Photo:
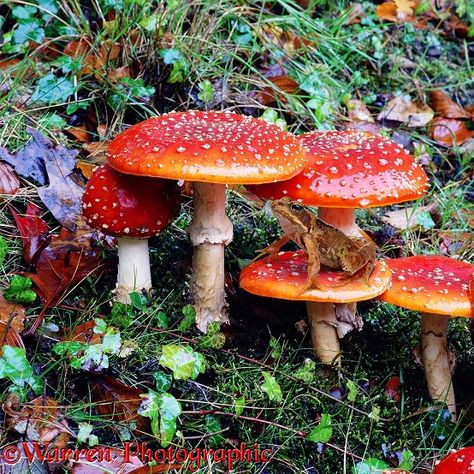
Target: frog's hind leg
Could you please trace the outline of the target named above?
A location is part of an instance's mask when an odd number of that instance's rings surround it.
[[[319,283],[320,261],[318,249],[311,235],[310,234],[306,234],[302,236],[302,242],[307,253],[308,257],[308,265],[307,274],[308,272],[307,280],[300,293],[302,293],[310,289],[322,289]]]
[[[255,256],[254,261],[262,257],[268,256],[272,259],[275,259],[280,251],[281,247],[287,243],[290,239],[290,236],[284,235],[272,243],[268,246],[262,249],[257,251],[257,255]]]

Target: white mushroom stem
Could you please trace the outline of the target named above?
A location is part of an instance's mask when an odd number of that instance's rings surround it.
[[[189,227],[191,241],[193,245],[193,264],[192,291],[196,313],[196,324],[201,331],[206,332],[208,325],[213,322],[228,322],[225,299],[224,284],[224,247],[232,241],[233,233],[232,224],[226,215],[226,202],[225,185],[208,183],[202,183],[194,182],[193,187],[194,212],[192,221]]]
[[[422,359],[429,392],[432,399],[446,404],[454,422],[456,418],[456,410],[455,397],[451,377],[451,356],[447,346],[447,327],[449,316],[444,315],[423,313],[421,323],[421,343]]]
[[[336,317],[334,303],[318,303],[308,302],[307,307],[308,317],[310,321],[311,327],[312,340],[315,352],[321,362],[326,364],[341,363],[338,332],[344,335],[350,330],[349,325],[343,323],[345,326],[338,331],[340,324]],[[347,235],[356,236],[360,236],[359,230],[355,222],[355,214],[354,209],[338,208],[328,208],[320,207],[318,210],[318,216],[327,223],[339,229]],[[341,308],[342,312],[347,316],[352,314],[354,321],[356,317],[356,303],[344,304],[345,308]]]
[[[148,290],[152,287],[149,256],[148,239],[118,238],[118,256],[119,260],[118,269],[117,284],[115,292],[115,297],[116,301],[126,304],[130,304],[130,293],[144,290]]]
[[[322,363],[330,365],[334,364],[340,366],[341,362],[339,340],[337,333],[338,322],[335,317],[333,303],[326,303],[312,302],[308,301],[306,304],[308,318],[310,325],[312,343],[317,357]]]

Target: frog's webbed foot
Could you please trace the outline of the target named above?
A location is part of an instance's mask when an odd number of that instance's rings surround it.
[[[290,237],[286,236],[282,236],[282,237],[278,239],[268,246],[262,249],[257,251],[257,255],[255,257],[253,261],[263,257],[267,256],[271,259],[275,259],[280,251],[281,247],[289,241]]]

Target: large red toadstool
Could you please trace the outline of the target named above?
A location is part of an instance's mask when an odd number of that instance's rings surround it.
[[[267,257],[253,262],[242,270],[240,276],[240,285],[244,290],[260,296],[306,302],[311,328],[311,337],[318,357],[325,362],[338,363],[340,355],[338,350],[339,346],[330,314],[324,313],[329,303],[344,303],[360,301],[374,298],[384,292],[389,286],[391,273],[386,264],[382,261],[376,263],[368,282],[361,276],[344,281],[344,285],[340,285],[339,278],[344,276],[343,272],[322,270],[319,275],[319,281],[320,289],[312,289],[302,292],[307,280],[307,256],[304,251],[300,250],[294,252],[280,252],[276,259]],[[318,311],[320,317],[316,319],[311,317],[312,311]]]
[[[474,446],[469,446],[458,450],[454,450],[435,465],[434,469],[432,474],[470,474],[474,473]]]
[[[205,331],[209,323],[216,321],[227,321],[224,293],[224,247],[233,239],[232,225],[225,212],[225,184],[255,184],[272,182],[291,178],[304,166],[306,159],[303,147],[295,137],[276,126],[262,120],[227,112],[212,112],[190,111],[181,113],[171,113],[143,121],[118,135],[111,143],[108,152],[108,160],[111,166],[122,173],[143,175],[189,181],[193,182],[194,215],[190,227],[190,234],[193,247],[193,267],[192,290],[196,311],[196,321],[199,329]]]
[[[275,200],[286,196],[309,206],[318,206],[318,215],[324,221],[338,228],[349,236],[360,237],[361,233],[355,222],[355,212],[356,208],[378,207],[416,199],[425,194],[428,188],[428,179],[423,170],[409,154],[399,145],[387,138],[353,130],[321,132],[317,131],[304,134],[299,137],[307,152],[308,162],[303,170],[296,176],[288,181],[246,187],[261,198]],[[355,304],[349,305],[331,305],[323,309],[326,316],[332,312],[332,327],[337,328],[336,312],[347,319],[355,319]],[[310,312],[317,317],[318,311]]]
[[[167,180],[131,176],[116,172],[106,164],[95,170],[89,180],[83,196],[83,215],[90,226],[100,229],[105,234],[118,237],[118,252],[119,262],[116,292],[116,300],[123,303],[130,303],[129,294],[135,291],[151,289],[151,278],[148,243],[149,237],[159,234],[179,214],[180,195],[177,183]]]
[[[474,265],[443,256],[415,256],[410,257],[386,260],[393,273],[392,285],[385,293],[380,296],[380,300],[405,308],[422,312],[421,355],[430,395],[436,401],[446,402],[453,419],[457,416],[454,391],[451,380],[451,371],[450,354],[447,347],[447,324],[450,317],[474,317],[469,298],[469,282],[474,274]]]

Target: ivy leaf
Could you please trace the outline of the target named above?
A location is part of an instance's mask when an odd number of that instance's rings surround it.
[[[183,346],[175,344],[170,344],[162,346],[162,355],[159,360],[159,364],[172,370],[174,378],[178,380],[182,380],[195,379],[200,373],[204,373],[206,368],[206,362],[204,356],[198,352],[194,352],[192,348],[188,346]]]
[[[389,469],[389,465],[383,461],[376,458],[369,458],[359,463],[352,468],[353,474],[381,474],[387,469]]]
[[[27,41],[33,41],[37,43],[41,43],[45,36],[45,32],[43,28],[40,27],[40,23],[36,20],[34,20],[24,23],[19,23],[16,29],[14,30],[12,38],[13,39],[13,43],[18,45],[26,42]]]
[[[94,427],[88,423],[83,422],[78,424],[79,428],[77,436],[78,443],[87,443],[91,447],[97,445],[99,440],[97,436],[91,434]]]
[[[158,313],[156,315],[157,326],[162,329],[167,329],[169,326],[169,319],[166,313],[162,311],[158,311]]]
[[[311,383],[315,380],[315,375],[316,363],[312,359],[306,358],[304,362],[303,366],[299,367],[295,373],[294,376],[299,379],[306,383]]]
[[[44,103],[49,105],[64,102],[75,93],[76,89],[74,85],[69,79],[62,77],[57,77],[52,73],[50,73],[38,80],[36,87],[31,97],[32,102]]]
[[[209,102],[213,99],[214,95],[214,91],[212,85],[212,83],[208,80],[204,80],[198,84],[200,91],[197,95],[200,100],[205,103]]]
[[[171,375],[161,371],[153,372],[153,376],[155,380],[156,391],[157,389],[158,393],[163,393],[168,391],[171,386],[172,382],[172,377]]]
[[[310,433],[307,438],[309,441],[323,443],[327,443],[330,439],[333,433],[331,415],[327,414],[322,414],[321,419],[319,423]]]
[[[265,380],[261,387],[262,389],[267,395],[270,401],[274,401],[281,402],[282,400],[282,392],[280,386],[272,375],[266,371],[262,371],[262,374]]]
[[[174,396],[168,393],[161,393],[159,407],[160,415],[160,422],[159,426],[161,442],[161,445],[165,448],[170,445],[176,431],[176,422],[177,418],[182,412],[181,406]]]
[[[8,252],[8,246],[7,242],[4,237],[0,236],[0,267],[2,266],[5,260],[6,256]]]
[[[18,275],[14,275],[10,282],[10,287],[4,291],[4,296],[6,300],[17,303],[32,303],[36,298],[36,293],[31,289],[32,285],[32,279]]]
[[[37,11],[37,8],[32,6],[16,6],[12,8],[12,16],[17,19],[19,23],[28,22],[34,17]]]
[[[357,394],[357,387],[355,383],[353,381],[349,380],[348,381],[346,385],[348,390],[348,393],[347,398],[350,402],[354,402],[356,400]]]
[[[22,388],[27,384],[33,389],[36,394],[40,394],[42,390],[42,381],[33,375],[33,369],[26,357],[25,349],[17,347],[13,347],[5,344],[2,348],[2,356],[0,359],[0,379],[7,378],[15,385]]]
[[[178,330],[184,332],[185,332],[191,328],[195,322],[196,313],[195,309],[193,305],[187,304],[189,305],[185,305],[182,309],[183,318],[180,322],[178,326]]]
[[[399,468],[405,470],[410,471],[413,469],[414,465],[413,460],[414,456],[412,452],[408,449],[404,449],[402,452],[402,458],[400,463]]]

